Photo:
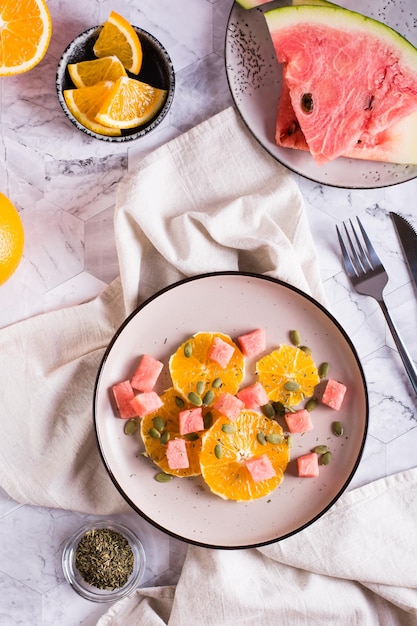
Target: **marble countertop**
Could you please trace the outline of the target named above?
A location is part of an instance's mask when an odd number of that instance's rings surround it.
[[[1,289],[0,327],[58,307],[81,303],[99,294],[118,274],[112,219],[117,183],[134,164],[150,151],[232,104],[224,67],[224,36],[232,0],[140,0],[85,0],[48,0],[53,22],[53,37],[47,54],[41,64],[27,74],[0,80],[1,117],[0,190],[8,195],[19,209],[26,232],[25,256],[13,277]],[[349,217],[360,215],[391,277],[386,293],[386,302],[412,356],[417,359],[417,295],[388,212],[398,211],[417,227],[417,180],[374,191],[331,188],[294,175],[304,198],[319,256],[322,279],[331,311],[350,336],[361,359],[369,388],[370,412],[369,432],[362,460],[349,488],[416,466],[417,433],[416,400],[377,302],[354,293],[342,268],[334,226]],[[171,55],[176,74],[176,93],[171,111],[161,125],[147,137],[128,144],[112,144],[89,138],[76,130],[64,115],[55,94],[55,74],[59,57],[70,41],[79,33],[105,20],[112,8],[159,39]],[[59,563],[64,540],[89,517],[75,512],[20,505],[0,490],[0,626],[26,625],[92,626],[108,607],[81,599],[66,583]],[[166,536],[133,513],[127,519],[139,531],[149,559],[143,585],[169,584],[177,582],[187,545]]]

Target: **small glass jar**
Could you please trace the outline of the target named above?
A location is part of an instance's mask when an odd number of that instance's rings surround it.
[[[64,547],[62,555],[62,567],[64,575],[67,581],[79,595],[88,600],[96,602],[110,602],[118,600],[125,597],[134,591],[139,585],[145,571],[146,561],[144,549],[142,544],[138,537],[129,528],[118,522],[110,520],[100,520],[85,525],[76,531],[69,539]],[[123,586],[112,589],[102,589],[86,582],[76,567],[76,557],[79,544],[84,535],[90,531],[99,529],[106,529],[118,533],[127,540],[133,554],[133,569],[127,581]]]

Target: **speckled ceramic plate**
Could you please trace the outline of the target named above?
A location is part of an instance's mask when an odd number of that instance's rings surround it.
[[[88,135],[107,142],[123,142],[135,140],[146,135],[161,123],[169,111],[173,100],[175,88],[175,75],[172,63],[167,51],[159,41],[151,34],[135,26],[133,26],[140,39],[143,52],[143,62],[139,75],[128,74],[131,78],[136,78],[157,88],[164,89],[168,92],[164,104],[154,117],[145,124],[128,130],[122,130],[121,136],[106,136],[91,131],[81,124],[72,114],[68,108],[63,95],[64,90],[74,88],[67,67],[69,63],[75,63],[96,58],[93,51],[94,45],[100,30],[100,26],[96,26],[78,35],[69,45],[64,52],[58,64],[56,79],[56,90],[61,107],[68,118],[77,128]]]
[[[105,467],[118,490],[130,505],[152,524],[173,536],[201,546],[229,549],[264,545],[287,537],[310,525],[327,511],[346,489],[359,463],[367,432],[368,416],[368,398],[362,370],[356,353],[347,335],[333,317],[314,300],[288,285],[270,278],[252,274],[229,272],[198,276],[175,284],[158,293],[132,314],[116,333],[105,354],[98,372],[94,401],[94,419],[99,447]],[[147,352],[166,364],[160,378],[158,392],[171,386],[167,365],[169,357],[186,338],[199,331],[222,331],[234,337],[257,327],[265,327],[269,350],[288,341],[289,330],[295,328],[301,332],[303,343],[310,346],[317,362],[329,361],[332,377],[345,383],[348,389],[341,409],[336,412],[325,406],[317,407],[312,414],[314,429],[302,435],[295,435],[290,462],[281,485],[267,497],[246,503],[228,501],[212,494],[201,478],[175,479],[163,485],[154,479],[159,469],[142,455],[143,445],[139,436],[128,436],[123,433],[124,421],[116,417],[111,400],[111,388],[113,384],[131,377],[141,355]],[[298,478],[295,459],[320,443],[327,444],[333,455],[332,464],[321,467],[319,478]],[[336,419],[344,424],[344,436],[338,438],[331,434],[331,423]],[[254,380],[254,362],[248,361],[247,366],[247,382]]]
[[[225,52],[227,76],[234,101],[243,119],[255,137],[268,152],[290,170],[316,182],[343,188],[379,188],[393,185],[414,179],[417,175],[417,165],[408,166],[340,158],[323,166],[318,166],[309,154],[302,151],[277,146],[274,140],[277,105],[281,88],[281,68],[277,61],[273,46],[263,13],[272,8],[290,4],[289,0],[277,0],[247,11],[235,2],[232,8],[227,27]],[[412,43],[417,46],[417,23],[415,19],[415,0],[396,0],[389,2],[382,0],[343,0],[340,5],[379,20],[395,29]]]

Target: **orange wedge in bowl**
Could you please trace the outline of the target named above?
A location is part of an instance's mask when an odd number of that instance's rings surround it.
[[[68,64],[67,68],[72,81],[77,88],[91,86],[103,81],[114,81],[123,76],[127,76],[126,70],[119,58],[115,54],[98,59],[89,60]]]
[[[96,57],[100,58],[117,54],[120,60],[128,71],[134,74],[138,74],[142,65],[142,47],[138,36],[132,25],[122,16],[112,11],[107,20],[103,25],[94,46],[93,50]]]
[[[63,91],[64,98],[69,110],[78,122],[92,132],[109,136],[116,136],[121,135],[120,129],[107,127],[99,123],[96,119],[96,115],[100,107],[112,89],[114,84],[112,81],[103,81],[94,85],[86,87],[66,90]]]

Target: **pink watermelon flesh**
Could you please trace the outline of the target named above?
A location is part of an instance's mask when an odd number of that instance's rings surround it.
[[[254,482],[259,482],[273,478],[276,474],[275,470],[271,462],[266,454],[251,457],[245,460],[245,465],[249,472]]]
[[[189,467],[189,463],[185,440],[178,438],[167,441],[166,454],[167,459],[170,469],[185,469]]]
[[[241,350],[244,355],[249,358],[255,356],[257,356],[265,350],[266,346],[266,334],[264,328],[260,328],[249,332],[243,335],[240,335],[237,339]]]
[[[285,418],[288,429],[291,433],[301,433],[306,432],[313,429],[313,424],[311,420],[310,413],[305,409],[301,409],[292,413],[286,413]]]
[[[233,355],[235,348],[231,345],[219,337],[215,337],[211,346],[208,353],[208,358],[214,361],[222,368],[226,368],[229,362]]]
[[[269,402],[268,396],[264,388],[261,383],[254,383],[238,391],[237,396],[244,404],[247,409],[255,409],[265,405]]]
[[[417,50],[392,30],[378,22],[339,7],[307,6],[294,6],[272,10],[265,13],[278,61],[284,64],[283,75],[297,121],[312,155],[317,163],[322,164],[341,156],[352,150],[359,142],[373,145],[377,135],[417,110]]]
[[[136,412],[139,417],[143,417],[155,411],[163,406],[163,402],[159,396],[154,391],[148,392],[140,393],[134,397],[131,401],[131,406]]]
[[[185,409],[179,413],[179,431],[181,435],[184,435],[204,430],[204,424],[201,407],[197,407],[190,409]]]
[[[127,381],[122,381],[112,386],[112,390],[113,394],[119,413],[120,417],[124,419],[128,419],[137,416],[137,412],[131,405],[131,401],[134,397],[134,392],[131,385],[130,380],[125,380]]]
[[[157,360],[148,354],[144,354],[141,358],[138,366],[131,380],[132,387],[137,390],[145,392],[152,391],[163,368],[163,363]]]
[[[343,402],[347,389],[345,385],[339,382],[332,379],[329,379],[326,384],[321,400],[322,403],[326,405],[335,410],[339,410]]]
[[[298,474],[301,477],[315,477],[319,476],[319,472],[318,455],[317,453],[312,452],[305,455],[301,456],[297,458]]]
[[[232,421],[236,421],[241,411],[244,407],[244,402],[235,396],[228,392],[223,392],[218,398],[212,406],[217,410],[223,415]]]

